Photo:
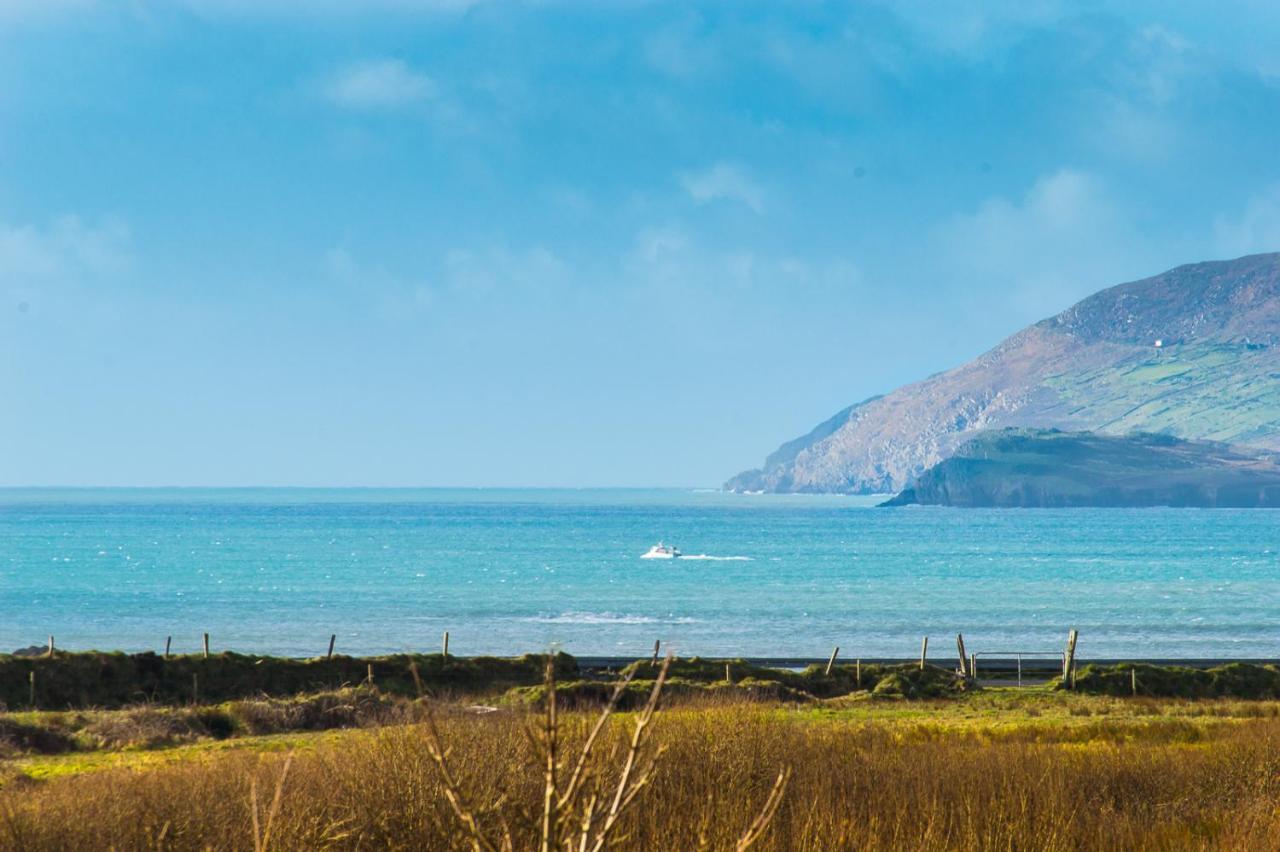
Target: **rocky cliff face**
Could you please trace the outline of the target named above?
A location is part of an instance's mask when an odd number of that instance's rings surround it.
[[[1033,508],[1091,507],[1219,507],[1252,508],[1280,506],[1280,465],[1269,455],[1212,442],[1186,441],[1164,435],[1136,434],[1124,437],[1042,430],[1011,429],[984,433],[964,443],[953,456],[928,469],[914,484],[883,505],[895,506],[916,504],[960,507]]]
[[[889,493],[903,489],[928,468],[945,459],[977,431],[1010,427],[1053,428],[1121,435],[1139,431],[1280,450],[1280,253],[1182,266],[1161,275],[1103,290],[1056,316],[1024,329],[970,363],[847,408],[806,435],[784,445],[759,468],[735,476],[725,488],[741,491]]]

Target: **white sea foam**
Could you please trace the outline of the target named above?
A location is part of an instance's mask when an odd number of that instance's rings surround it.
[[[649,616],[608,612],[567,612],[556,615],[541,615],[522,619],[523,621],[548,624],[602,624],[635,625],[660,623],[669,624],[686,624],[697,623],[697,619],[679,617],[657,618]]]
[[[710,561],[752,561],[752,557],[739,555],[731,556],[723,556],[703,554],[686,554],[679,557],[681,561],[693,560]]]

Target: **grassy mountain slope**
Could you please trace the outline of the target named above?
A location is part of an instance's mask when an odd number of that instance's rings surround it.
[[[1280,253],[1183,266],[1154,277],[1105,289],[1058,315],[1022,330],[972,362],[845,409],[808,435],[786,444],[760,468],[737,475],[725,487],[741,491],[884,493],[904,489],[926,469],[948,457],[975,432],[1010,427],[1053,428],[1121,435],[1139,431],[1280,450],[1280,269]]]

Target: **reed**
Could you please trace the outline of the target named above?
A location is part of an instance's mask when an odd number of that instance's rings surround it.
[[[1276,705],[1056,695],[909,704],[900,700],[864,701],[852,711],[730,701],[708,701],[669,707],[651,716],[630,777],[651,779],[615,819],[604,845],[627,849],[730,849],[750,834],[763,813],[771,817],[753,839],[757,849],[1270,849],[1280,830],[1280,721]],[[436,703],[429,723],[412,721],[316,737],[291,757],[273,750],[203,752],[200,760],[139,770],[108,769],[42,783],[10,783],[0,790],[0,849],[242,849],[269,842],[271,849],[475,849],[448,797],[451,788],[485,836],[501,846],[507,824],[513,850],[540,849],[547,811],[547,707],[509,707],[479,715],[462,704]],[[644,709],[609,712],[556,708],[557,791],[581,790],[573,805],[554,803],[552,823],[570,831],[593,793],[607,814]],[[773,795],[783,766],[793,767],[784,795]],[[591,754],[589,770],[574,778],[580,754]],[[441,756],[453,779],[442,776]]]

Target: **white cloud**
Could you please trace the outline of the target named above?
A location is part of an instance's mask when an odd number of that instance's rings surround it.
[[[296,13],[304,17],[319,14],[359,17],[372,13],[426,13],[466,11],[484,0],[360,0],[356,2],[349,0],[179,0],[181,5],[201,13],[226,13],[242,15],[279,15]]]
[[[974,241],[1008,243],[1011,237],[1048,236],[1059,238],[1091,223],[1100,213],[1105,219],[1110,217],[1110,206],[1101,183],[1089,174],[1071,169],[1064,169],[1038,179],[1022,200],[1016,202],[1001,198],[988,199],[973,213],[954,220],[948,229],[964,243],[972,245]]]
[[[419,261],[410,268],[390,268],[376,261],[369,261],[341,245],[330,248],[319,257],[319,270],[331,287],[326,295],[347,300],[356,310],[370,309],[387,319],[402,320],[413,318],[428,310],[440,317],[499,304],[519,312],[519,306],[531,302],[552,302],[580,282],[566,262],[552,250],[542,245],[513,248],[498,243],[472,248],[456,248]]]
[[[38,22],[56,18],[67,13],[81,12],[96,5],[96,0],[0,0],[0,24],[11,22]]]
[[[700,14],[692,12],[662,27],[645,39],[643,47],[644,56],[651,67],[664,74],[674,77],[687,78],[705,74],[718,68],[722,61],[719,41],[705,31],[705,24]]]
[[[1055,313],[1100,288],[1153,270],[1159,262],[1121,204],[1095,175],[1071,169],[1063,169],[1039,178],[1021,199],[990,198],[974,211],[954,218],[940,226],[934,236],[939,270],[967,300],[982,294],[1000,294],[1000,302],[991,309],[1011,312],[1019,323]]]
[[[625,255],[620,280],[632,287],[686,293],[698,292],[712,296],[739,295],[749,292],[761,293],[770,303],[780,289],[821,301],[822,295],[845,293],[862,285],[862,277],[857,266],[848,259],[840,256],[801,257],[759,252],[752,248],[739,246],[715,248],[700,242],[684,228],[668,225],[641,230],[636,236],[631,251]]]
[[[1016,42],[1024,33],[1056,24],[1071,8],[1060,0],[1025,0],[1019,3],[999,4],[984,8],[984,4],[958,4],[945,0],[921,0],[904,4],[895,0],[876,0],[876,4],[887,8],[912,33],[937,50],[973,58]]]
[[[448,252],[444,258],[442,278],[449,291],[457,295],[484,295],[501,290],[508,296],[518,293],[546,294],[571,282],[570,269],[556,253],[543,246],[515,250],[502,246],[492,246],[482,250],[458,249]]]
[[[324,93],[330,101],[342,107],[354,109],[379,109],[399,107],[429,98],[436,92],[436,86],[430,78],[415,71],[400,59],[382,59],[347,66],[334,75],[324,87]]]
[[[736,201],[743,204],[758,214],[764,211],[764,194],[760,186],[737,167],[721,161],[700,172],[692,172],[681,175],[681,184],[691,197],[700,204],[718,200]]]
[[[638,259],[650,264],[662,261],[666,258],[683,252],[689,246],[689,239],[684,231],[675,227],[667,226],[665,227],[643,229],[637,236],[634,253]]]
[[[0,288],[11,294],[32,294],[47,285],[119,273],[128,270],[132,263],[128,245],[129,235],[127,227],[120,223],[108,223],[99,227],[87,226],[76,216],[64,216],[44,228],[29,224],[11,225],[0,223]]]
[[[1218,257],[1232,257],[1256,253],[1280,251],[1280,183],[1249,200],[1239,214],[1232,216],[1219,215],[1215,218],[1213,228],[1215,250]]]
[[[334,18],[358,18],[376,14],[453,14],[465,12],[487,0],[341,0],[170,0],[170,4],[204,17],[217,16],[295,18],[307,20],[319,15]],[[114,2],[110,0],[0,0],[0,24],[38,22],[57,19],[91,10],[122,11],[130,15],[146,15],[151,5],[160,6],[165,4],[135,0],[131,2]]]

